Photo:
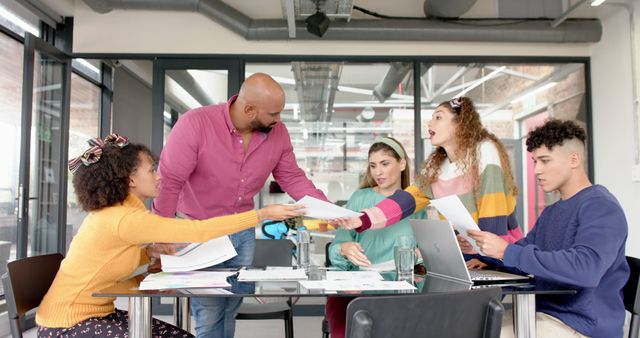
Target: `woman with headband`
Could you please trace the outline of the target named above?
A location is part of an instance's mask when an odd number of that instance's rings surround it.
[[[369,148],[367,172],[359,190],[353,193],[347,203],[347,208],[356,211],[372,207],[397,191],[410,187],[410,172],[409,159],[403,146],[396,140],[390,137],[377,137]],[[375,264],[394,260],[394,247],[396,243],[396,239],[403,235],[414,236],[408,218],[424,218],[424,212],[418,212],[399,222],[393,226],[377,230],[359,233],[354,230],[338,229],[335,238],[329,248],[329,256],[332,266],[336,267],[341,270],[355,270]],[[339,338],[345,336],[346,307],[353,298],[347,297],[329,297],[326,306],[326,314],[332,338]]]
[[[425,162],[415,184],[393,194],[372,208],[364,209],[361,217],[337,219],[329,223],[361,232],[370,229],[380,229],[392,225],[390,221],[404,218],[424,208],[430,200],[456,194],[482,230],[492,232],[513,243],[523,237],[515,217],[516,196],[517,192],[507,154],[503,144],[491,133],[483,127],[479,115],[470,99],[466,97],[460,97],[442,103],[436,108],[428,125],[431,142],[435,149]],[[501,265],[499,261],[491,259],[473,252],[469,243],[459,237],[460,244],[467,260],[467,266],[471,268],[482,268],[489,264]]]
[[[92,294],[126,280],[141,265],[149,261],[149,253],[143,246],[148,243],[159,242],[202,242],[253,227],[263,219],[283,219],[297,216],[302,213],[298,206],[273,205],[257,210],[199,221],[165,218],[150,213],[143,204],[145,200],[157,196],[160,178],[156,171],[153,154],[143,145],[129,143],[126,137],[113,134],[103,140],[93,139],[89,141],[91,148],[77,158],[69,161],[69,169],[74,174],[73,183],[79,203],[88,214],[74,238],[55,278],[37,311],[38,337],[125,337],[128,333],[127,313],[114,307],[115,298],[93,297]],[[189,333],[169,324],[153,319],[152,337],[192,337]]]

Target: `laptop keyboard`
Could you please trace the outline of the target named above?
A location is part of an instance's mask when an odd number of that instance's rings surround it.
[[[474,270],[470,270],[469,272],[472,280],[492,280],[496,279],[494,274],[482,271]]]

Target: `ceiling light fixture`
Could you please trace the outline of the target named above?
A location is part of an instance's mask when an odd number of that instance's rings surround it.
[[[598,6],[605,2],[607,0],[593,0],[591,4],[591,6]]]
[[[316,13],[310,16],[305,19],[306,27],[308,32],[319,37],[321,37],[325,34],[328,29],[330,21],[327,15],[320,11],[320,1],[316,0]]]

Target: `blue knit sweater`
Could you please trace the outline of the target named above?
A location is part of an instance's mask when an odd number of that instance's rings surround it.
[[[546,313],[559,319],[577,331],[590,337],[601,338],[622,337],[625,318],[622,289],[629,277],[629,269],[625,257],[625,244],[628,230],[624,212],[615,198],[604,186],[594,185],[582,190],[567,200],[561,200],[545,208],[534,228],[525,238],[507,247],[503,260],[505,265],[512,266],[535,276],[537,289],[576,289],[578,294],[566,296],[537,296],[537,311]]]

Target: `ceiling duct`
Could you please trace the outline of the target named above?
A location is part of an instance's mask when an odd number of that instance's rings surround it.
[[[376,99],[381,103],[384,103],[397,90],[399,85],[413,68],[413,62],[391,62],[389,68],[380,83],[374,87],[373,94]],[[420,68],[421,72],[420,77],[425,74],[431,66],[431,64],[422,63]]]
[[[556,28],[550,26],[553,20],[529,20],[517,21],[500,19],[475,21],[467,19],[463,24],[438,20],[367,19],[359,20],[332,22],[330,28],[321,39],[325,40],[395,41],[418,41],[531,42],[547,43],[576,42],[598,42],[602,34],[602,25],[598,19],[574,19],[566,21]],[[289,32],[286,19],[253,19],[242,13],[220,0],[84,0],[91,8],[100,13],[106,13],[114,9],[177,10],[199,12],[248,40],[291,40],[290,35],[300,40],[317,40],[321,38],[307,32],[303,22],[295,21],[295,32]]]
[[[325,122],[330,120],[336,93],[338,88],[343,63],[292,62],[292,70],[295,81],[295,89],[297,94],[300,107],[301,118],[305,121],[318,121]]]
[[[478,1],[476,0],[425,0],[423,7],[424,8],[424,12],[427,17],[432,16],[438,17],[453,18],[458,18],[469,10]]]

